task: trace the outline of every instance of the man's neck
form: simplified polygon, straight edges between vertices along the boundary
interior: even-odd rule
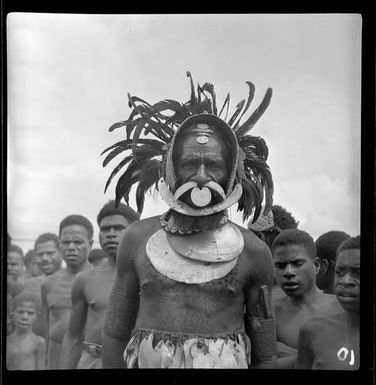
[[[168,212],[164,214],[161,218],[161,224],[165,231],[182,235],[195,233],[208,230],[213,230],[218,228],[224,225],[228,220],[228,216],[226,210],[208,216],[196,217],[184,215],[173,210],[169,210]]]
[[[303,293],[304,294],[300,297],[295,298],[293,297],[289,297],[291,303],[295,306],[300,307],[304,306],[308,308],[313,309],[315,308],[319,298],[321,292],[320,291],[316,285],[313,285],[310,289]]]
[[[75,275],[81,271],[86,269],[87,268],[91,266],[89,262],[87,261],[85,261],[85,262],[79,265],[68,265],[66,266],[66,270],[68,273],[69,274]]]
[[[32,333],[32,327],[24,328],[20,328],[16,326],[14,332],[15,335],[19,338],[24,338]]]
[[[359,316],[359,312],[355,312],[345,311],[344,313],[344,317],[347,328],[351,331],[357,332],[358,330],[359,332],[359,321],[360,317]]]

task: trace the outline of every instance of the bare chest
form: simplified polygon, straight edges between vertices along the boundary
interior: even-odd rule
[[[56,310],[68,308],[70,309],[72,307],[71,298],[71,292],[74,276],[68,276],[64,275],[56,277],[56,279],[50,287],[47,293],[47,301],[48,307],[52,310]]]
[[[8,366],[12,367],[15,369],[36,369],[36,359],[37,347],[35,341],[31,338],[26,338],[21,340],[15,340],[15,339],[7,341],[7,356]]]
[[[319,333],[317,338],[313,342],[313,348],[314,356],[313,369],[353,370],[359,369],[359,339],[347,339],[342,328],[328,328],[324,329]]]
[[[108,307],[109,296],[113,285],[114,277],[114,272],[110,273],[100,273],[93,276],[87,283],[85,287],[84,292],[87,303],[89,307],[89,311],[95,312],[104,310]]]

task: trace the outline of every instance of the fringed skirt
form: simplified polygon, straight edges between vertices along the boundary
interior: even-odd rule
[[[250,354],[251,350],[250,341],[247,335],[243,331],[235,332],[231,334],[221,334],[201,335],[163,332],[154,330],[137,328],[133,331],[132,336],[124,352],[124,358],[127,368],[224,368],[235,369],[248,368],[251,359]]]

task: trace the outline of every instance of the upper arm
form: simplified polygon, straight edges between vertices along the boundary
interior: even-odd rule
[[[48,288],[48,282],[47,280],[41,284],[41,293],[42,309],[42,313],[41,317],[43,317],[44,318],[48,328],[49,324],[49,311],[47,298]]]
[[[296,369],[311,369],[313,362],[314,358],[314,354],[312,348],[312,342],[315,332],[315,322],[312,320],[307,320],[301,327],[299,332],[298,343],[298,348],[296,365]]]
[[[115,338],[126,339],[130,336],[131,331],[134,326],[137,317],[139,301],[139,285],[135,262],[137,255],[140,251],[140,244],[144,236],[144,231],[133,224],[127,228],[119,245],[117,253],[117,266],[115,278],[112,290],[110,296],[104,324],[104,333]]]
[[[46,343],[44,339],[40,337],[39,336],[37,343],[37,354],[36,365],[36,369],[42,370],[45,369],[45,365],[46,349]]]
[[[272,303],[271,298],[274,274],[274,267],[271,252],[267,245],[255,236],[247,234],[244,237],[245,243],[247,263],[250,274],[247,284],[245,287],[245,295],[246,311],[248,315],[254,315],[262,317],[266,317],[266,313],[262,293],[262,286],[266,286],[269,293],[269,298],[268,302],[273,314]]]
[[[87,271],[78,274],[74,279],[71,291],[72,304],[72,308],[70,316],[68,331],[72,336],[76,336],[81,337],[83,333],[86,322],[87,316],[87,312],[88,306],[84,291],[86,279],[91,278],[87,276]]]
[[[117,263],[115,279],[112,291],[128,297],[138,297],[139,288],[137,275],[135,265],[135,260],[137,253],[137,249],[139,245],[140,233],[130,225],[126,230],[117,250]]]

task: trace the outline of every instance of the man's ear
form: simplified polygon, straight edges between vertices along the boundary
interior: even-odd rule
[[[323,264],[322,264],[325,260],[327,263],[327,260],[323,259],[320,264],[320,259],[316,257],[314,261],[314,262],[316,273],[317,274],[321,271],[325,272],[324,268],[323,270]],[[327,270],[327,265],[326,268]]]
[[[318,259],[319,269],[323,274],[326,274],[328,271],[330,267],[330,265],[329,261],[325,258],[321,259]]]

